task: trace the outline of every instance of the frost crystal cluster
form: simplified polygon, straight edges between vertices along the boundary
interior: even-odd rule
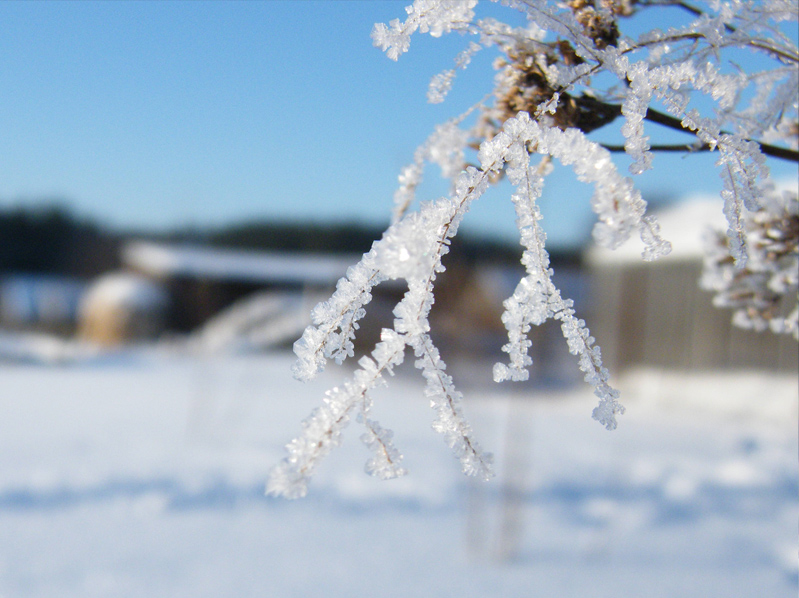
[[[374,26],[372,41],[394,61],[407,51],[416,31],[437,37],[454,32],[470,37],[450,68],[433,77],[427,93],[430,103],[444,102],[457,76],[483,48],[497,52],[493,92],[456,117],[437,127],[416,152],[412,163],[400,173],[392,225],[340,282],[333,296],[313,309],[312,324],[295,344],[295,377],[305,381],[320,372],[331,357],[338,363],[354,355],[353,340],[375,286],[389,280],[404,280],[409,289],[395,307],[393,328],[385,329],[371,355],[362,357],[351,379],[327,393],[321,406],[304,422],[302,434],[287,446],[288,456],[272,470],[266,491],[289,497],[302,497],[319,460],[340,442],[342,430],[353,417],[366,428],[362,440],[373,453],[365,468],[371,475],[389,479],[406,473],[391,434],[372,418],[370,393],[411,353],[426,382],[426,391],[436,415],[433,428],[444,436],[466,474],[490,478],[492,457],[480,448],[462,411],[461,398],[428,332],[434,287],[450,243],[467,211],[492,183],[504,178],[511,183],[526,273],[504,305],[507,362],[494,365],[494,380],[526,380],[530,363],[528,331],[550,319],[558,320],[570,351],[599,401],[592,416],[610,430],[623,410],[588,328],[553,282],[538,199],[555,160],[572,168],[577,178],[593,186],[592,207],[598,218],[592,234],[598,244],[614,249],[636,233],[644,243],[643,260],[655,260],[671,251],[631,178],[620,175],[611,157],[615,151],[631,156],[630,174],[636,175],[656,166],[655,151],[715,152],[723,187],[723,208],[728,224],[722,248],[727,258],[716,260],[716,279],[735,280],[737,287],[706,283],[719,291],[720,302],[743,311],[754,327],[766,318],[774,330],[796,332],[796,314],[779,320],[769,316],[770,293],[796,290],[796,242],[785,241],[796,206],[767,200],[763,190],[769,188],[767,158],[799,161],[799,56],[795,36],[798,7],[795,0],[686,2],[681,0],[508,0],[500,10],[519,10],[526,24],[515,27],[493,18],[476,18],[477,0],[417,0],[406,8],[407,19]],[[437,164],[452,182],[450,196],[412,206],[427,163]],[[674,27],[650,30],[633,38],[624,34],[622,24],[637,25],[660,10]],[[603,144],[593,133],[620,119],[624,145]],[[679,144],[655,144],[649,135],[668,128],[684,133],[690,141]],[[779,252],[778,265],[769,261]]]
[[[749,244],[749,260],[744,268],[736,267],[730,253],[729,239],[723,231],[711,230],[707,234],[702,287],[715,293],[714,306],[733,309],[733,323],[742,328],[760,331],[770,330],[777,334],[790,334],[799,341],[799,196],[795,190],[786,190],[781,193],[774,189],[766,189],[764,195],[762,209],[744,214],[744,224]]]

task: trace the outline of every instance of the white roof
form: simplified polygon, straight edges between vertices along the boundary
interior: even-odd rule
[[[185,245],[174,246],[144,242],[132,242],[124,248],[122,258],[126,264],[142,272],[161,277],[178,275],[182,276],[232,281],[243,281],[259,283],[286,283],[332,285],[344,276],[348,267],[358,262],[361,256],[357,255],[332,256],[325,254],[293,253],[289,252],[232,250]]]
[[[719,195],[707,194],[692,194],[665,208],[653,212],[661,226],[661,236],[672,244],[672,252],[661,260],[697,260],[702,259],[705,232],[710,228],[725,231],[729,228],[723,213],[723,200]],[[587,253],[588,263],[621,263],[642,262],[643,242],[635,235],[617,250],[611,250],[594,246]],[[795,193],[799,192],[799,178],[786,178],[773,181],[777,193],[790,192]]]
[[[726,231],[727,225],[722,209],[723,201],[719,196],[709,195],[694,195],[686,198],[662,210],[653,212],[661,227],[661,236],[672,244],[672,252],[660,260],[692,260],[701,259],[703,252],[703,237],[707,229],[714,228]],[[589,263],[627,263],[636,262],[643,263],[642,254],[644,245],[637,234],[617,249],[613,250],[595,246],[590,249],[587,255]]]

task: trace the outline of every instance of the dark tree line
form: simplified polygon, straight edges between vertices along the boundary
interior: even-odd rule
[[[0,212],[0,272],[51,273],[90,278],[121,266],[120,249],[126,241],[144,239],[156,242],[208,245],[223,248],[304,252],[361,254],[369,250],[373,242],[381,237],[384,226],[353,223],[338,223],[324,224],[296,222],[253,221],[206,229],[176,230],[161,233],[115,230],[78,217],[62,206],[55,204],[42,208],[13,208]],[[518,263],[518,249],[498,241],[464,235],[454,240],[448,261],[469,264],[479,261]]]
[[[57,206],[50,206],[40,209],[15,208],[0,213],[0,272],[55,273],[83,277],[90,277],[118,266],[120,239],[91,222],[78,219],[64,208]]]

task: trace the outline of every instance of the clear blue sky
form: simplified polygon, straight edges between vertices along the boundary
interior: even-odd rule
[[[265,218],[291,220],[387,222],[398,172],[436,124],[461,111],[491,89],[491,55],[484,51],[456,81],[452,96],[442,105],[428,105],[424,97],[430,77],[448,67],[469,41],[455,34],[438,39],[420,35],[413,39],[411,50],[395,64],[370,44],[372,24],[403,16],[406,2],[371,2],[0,2],[0,205],[31,205],[58,198],[81,215],[120,227],[201,226]],[[569,243],[585,235],[593,221],[588,206],[589,192],[565,173],[552,179],[542,204],[552,243]],[[661,196],[683,194],[688,184],[710,193],[721,187],[710,157],[658,157],[655,172],[639,183],[644,190]],[[514,238],[513,213],[508,199],[497,193],[482,200],[464,226],[475,233]],[[447,186],[437,183],[426,187],[430,197],[444,193]],[[428,179],[438,178],[437,168],[429,170]]]

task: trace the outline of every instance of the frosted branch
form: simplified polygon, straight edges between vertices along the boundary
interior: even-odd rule
[[[336,291],[330,299],[317,305],[312,312],[312,325],[306,328],[301,338],[294,343],[294,351],[298,358],[293,368],[294,376],[300,380],[308,380],[314,377],[324,369],[327,358],[334,358],[338,364],[354,354],[352,340],[358,327],[357,321],[365,315],[364,307],[372,298],[371,291],[373,287],[387,278],[374,267],[375,253],[373,249],[366,254],[358,264],[349,268],[346,276],[338,282]]]
[[[405,8],[408,16],[405,22],[401,22],[397,19],[393,20],[387,25],[379,23],[374,26],[372,33],[373,44],[386,52],[387,56],[393,60],[397,60],[400,55],[408,51],[410,44],[410,36],[417,30],[423,33],[429,33],[432,37],[437,37],[454,30],[466,30],[474,17],[473,7],[477,4],[477,0],[415,0],[413,4]]]
[[[431,406],[436,410],[437,418],[433,424],[433,429],[444,436],[447,443],[461,463],[463,474],[488,479],[494,475],[492,467],[493,458],[490,453],[484,453],[472,436],[471,427],[463,415],[461,406],[463,395],[455,389],[452,379],[445,371],[446,367],[437,349],[427,334],[423,334],[414,339],[413,345],[417,360],[415,364],[422,371],[427,383],[425,394],[431,401]]]
[[[717,151],[727,234],[716,235],[704,280],[718,304],[733,309],[736,324],[799,336],[799,311],[794,303],[781,312],[783,302],[799,297],[797,267],[799,247],[799,211],[795,193],[781,204],[769,189],[766,157],[799,161],[799,55],[794,34],[782,24],[799,20],[795,0],[708,2],[699,8],[682,0],[594,1],[513,0],[507,3],[527,16],[526,27],[512,27],[489,17],[474,22],[476,0],[416,0],[406,8],[407,19],[374,25],[372,41],[394,60],[409,49],[411,35],[418,31],[436,37],[455,31],[480,36],[455,58],[455,67],[432,78],[427,99],[442,102],[456,74],[482,46],[500,50],[493,92],[460,116],[437,127],[400,175],[392,225],[340,282],[332,296],[313,310],[312,323],[295,344],[295,377],[305,380],[319,373],[330,358],[339,363],[355,354],[354,340],[375,286],[387,280],[404,280],[409,288],[394,308],[393,329],[383,329],[380,341],[343,386],[332,389],[303,425],[302,433],[287,446],[288,455],[271,473],[267,491],[292,497],[302,496],[320,459],[340,442],[341,433],[355,412],[365,429],[362,439],[372,453],[365,469],[381,479],[403,475],[402,456],[392,443],[392,434],[371,417],[371,391],[403,360],[406,347],[412,347],[436,416],[433,428],[443,435],[467,475],[491,476],[491,456],[481,450],[462,411],[462,399],[429,333],[435,285],[451,242],[469,208],[493,182],[506,176],[514,188],[512,196],[526,273],[504,305],[508,361],[494,365],[494,380],[525,380],[528,376],[531,326],[558,319],[568,348],[599,401],[592,416],[610,430],[624,411],[590,331],[555,285],[538,200],[553,159],[571,167],[577,179],[594,187],[590,205],[598,218],[592,233],[597,243],[614,250],[637,232],[644,243],[643,260],[653,260],[668,254],[671,248],[631,179],[620,175],[609,150],[626,152],[632,159],[631,174],[639,174],[653,166],[654,151]],[[679,6],[690,16],[682,27],[644,32],[635,40],[623,35],[622,21],[640,10],[655,10],[664,4]],[[410,212],[426,163],[436,163],[453,184],[447,197],[420,203],[416,212]],[[647,122],[694,135],[694,143],[673,144],[651,143]],[[624,146],[603,146],[587,136],[621,117]],[[761,57],[762,71],[748,72],[739,66],[738,56],[754,53]],[[469,147],[477,149],[477,167],[464,168]],[[460,125],[475,110],[477,123],[467,132]],[[544,156],[539,166],[530,165],[532,154]]]
[[[372,358],[364,357],[358,362],[360,367],[353,375],[352,380],[327,392],[322,406],[318,408],[304,421],[302,434],[286,445],[287,457],[271,470],[266,489],[268,494],[284,496],[288,498],[299,498],[306,495],[308,483],[319,461],[341,442],[341,431],[348,425],[353,409],[360,405],[363,413],[369,413],[368,392],[383,381],[384,372],[391,373],[394,366],[402,362],[404,355],[405,341],[393,331],[385,331],[372,354]],[[367,469],[374,475],[385,478],[404,474],[404,470],[397,465],[401,458],[390,443],[390,434],[380,428],[378,424],[364,417],[367,428],[367,445],[378,453],[367,465]]]
[[[465,51],[463,51],[455,58],[456,69],[448,69],[432,78],[428,88],[427,97],[428,102],[434,104],[443,102],[452,87],[452,83],[456,75],[456,70],[459,69],[463,70],[467,67],[475,53],[479,51],[482,47],[478,43],[471,42]]]

